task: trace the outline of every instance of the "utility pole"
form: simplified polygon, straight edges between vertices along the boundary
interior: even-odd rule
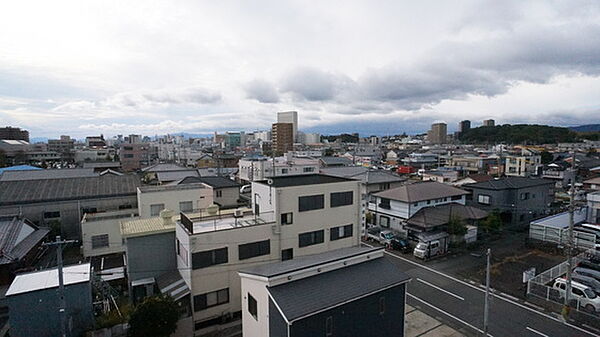
[[[563,315],[566,320],[568,318],[569,310],[569,304],[570,296],[572,285],[572,281],[571,277],[573,265],[572,257],[573,243],[574,212],[575,183],[576,179],[575,158],[575,153],[573,150],[572,155],[572,162],[571,166],[572,174],[571,184],[569,192],[569,228],[568,232],[567,253],[567,280],[565,296],[565,301],[563,309]]]
[[[489,302],[490,288],[490,266],[491,250],[489,247],[486,254],[487,258],[486,275],[486,288],[485,295],[484,312],[483,335],[485,337],[489,336],[488,335]]]
[[[61,331],[61,337],[67,337],[66,322],[66,302],[64,296],[63,264],[63,259],[62,252],[63,246],[68,244],[78,242],[75,240],[61,240],[60,234],[58,235],[55,242],[44,243],[45,246],[56,246],[57,260],[57,266],[59,286],[58,294],[59,298],[59,311]]]

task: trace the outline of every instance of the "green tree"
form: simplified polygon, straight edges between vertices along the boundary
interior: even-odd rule
[[[453,235],[457,235],[461,236],[466,234],[467,233],[467,229],[466,225],[462,219],[456,216],[452,216],[449,221],[448,224],[448,228],[447,230],[449,234]]]
[[[176,330],[177,324],[180,314],[179,308],[172,298],[167,296],[156,296],[147,298],[135,308],[130,317],[129,324],[130,325],[129,332],[129,337],[168,337]]]
[[[495,211],[491,213],[490,213],[487,218],[482,221],[481,226],[483,230],[487,233],[497,233],[501,231],[503,224],[502,220],[499,213]]]
[[[541,163],[544,164],[548,164],[552,162],[553,160],[554,159],[552,154],[547,151],[543,151],[540,153],[541,159]]]

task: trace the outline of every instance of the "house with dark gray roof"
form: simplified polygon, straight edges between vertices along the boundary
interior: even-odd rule
[[[27,218],[37,225],[49,226],[51,224],[60,224],[62,237],[75,238],[80,238],[80,222],[84,214],[137,207],[137,187],[141,185],[139,178],[135,175],[102,175],[104,176],[75,177],[47,179],[29,179],[9,181],[0,181],[0,215],[14,215],[19,214]]]
[[[243,334],[247,336],[280,336],[301,337],[324,336],[347,336],[376,337],[389,335],[404,336],[404,319],[406,286],[410,278],[384,255],[384,250],[379,248],[351,247],[273,264],[257,266],[239,271],[242,295],[242,318]]]
[[[407,221],[423,208],[432,207],[436,207],[447,204],[454,203],[465,205],[466,201],[466,196],[470,192],[442,183],[430,181],[428,182],[419,182],[405,185],[373,194],[369,200],[368,209],[372,215],[371,220],[371,224],[380,226],[384,228],[389,228],[408,236],[408,232],[406,227]]]
[[[0,285],[10,284],[15,275],[16,271],[32,266],[40,252],[39,248],[43,240],[50,231],[48,228],[41,228],[35,225],[25,218],[17,216],[0,216]]]
[[[554,199],[554,192],[555,182],[547,179],[519,177],[504,177],[476,183],[463,185],[463,188],[471,193],[468,200],[468,204],[488,211],[499,211],[505,223],[513,225],[526,225],[532,220],[543,216],[550,213],[550,205]]]

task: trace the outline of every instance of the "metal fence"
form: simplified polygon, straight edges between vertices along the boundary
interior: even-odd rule
[[[564,305],[564,296],[556,289],[552,287],[555,279],[566,275],[568,268],[568,262],[566,261],[554,267],[539,274],[528,281],[527,288],[527,295],[534,297],[560,305]],[[593,256],[600,259],[600,253],[595,250],[589,250],[573,257],[573,266],[576,266],[580,262]],[[596,317],[600,316],[600,312],[591,313],[585,311],[578,298],[572,297],[570,299],[570,306],[578,311],[578,312]]]

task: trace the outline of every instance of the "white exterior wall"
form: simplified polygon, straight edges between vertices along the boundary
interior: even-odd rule
[[[242,296],[242,325],[244,333],[249,337],[256,336],[269,336],[269,296],[265,286],[268,282],[268,278],[251,275],[244,275],[244,277],[241,288]],[[255,319],[252,315],[248,314],[247,294],[250,293],[257,301],[257,313],[258,319]]]
[[[124,252],[125,248],[122,242],[122,238],[120,228],[120,223],[124,218],[119,218],[117,219],[113,219],[89,221],[82,221],[81,225],[83,256],[87,257],[105,255],[107,254]],[[109,247],[107,247],[92,249],[92,237],[96,235],[101,235],[104,234],[108,234]]]
[[[252,197],[260,206],[260,212],[265,213],[275,209],[275,222],[247,227],[194,234],[189,239],[187,266],[182,257],[178,257],[178,269],[190,287],[193,301],[193,296],[229,287],[229,303],[224,304],[193,313],[195,322],[217,317],[226,312],[232,313],[241,310],[244,300],[238,270],[256,265],[281,261],[281,250],[292,248],[294,258],[304,255],[315,254],[346,247],[357,246],[360,241],[361,217],[360,183],[356,180],[347,182],[278,188],[271,188],[265,184],[253,183]],[[190,271],[191,267],[191,253],[228,247],[228,263]],[[239,261],[238,244],[260,241],[270,239],[270,254]],[[325,194],[325,209],[298,212],[298,196]],[[299,248],[299,234],[324,229],[324,243]],[[353,205],[330,208],[330,193],[353,191]],[[353,224],[353,237],[330,241],[330,228],[349,224]],[[280,225],[281,213],[293,212],[293,223],[288,225]],[[183,246],[188,240],[187,232],[177,225],[176,236]],[[260,299],[259,306],[259,312],[267,312],[268,300]]]
[[[319,173],[319,163],[317,159],[309,163],[307,159],[302,159],[303,163],[288,162],[276,161],[275,168],[271,159],[266,160],[257,160],[253,161],[249,160],[241,160],[238,162],[239,174],[239,179],[246,181],[257,181],[264,180],[270,177],[277,176],[277,177],[284,176],[311,174]],[[305,168],[313,168],[308,172],[304,172]],[[272,173],[274,169],[275,174]]]
[[[138,205],[138,210],[141,218],[148,218],[153,217],[151,214],[151,205],[158,204],[164,204],[166,209],[173,210],[177,215],[180,211],[180,202],[193,201],[193,209],[204,209],[213,203],[213,192],[211,188],[178,189],[178,190],[144,191],[141,191],[139,187],[137,191]]]

